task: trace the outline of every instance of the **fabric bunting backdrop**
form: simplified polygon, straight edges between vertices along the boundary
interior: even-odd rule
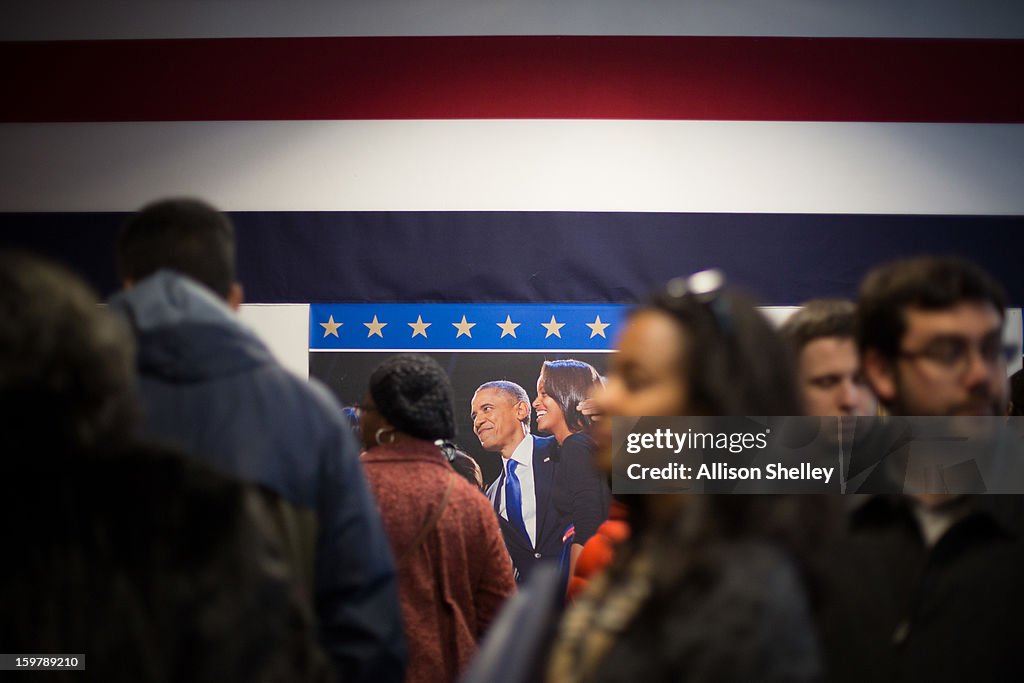
[[[958,253],[983,262],[1008,288],[1015,307],[1024,303],[1019,261],[1024,240],[1024,4],[989,1],[806,3],[795,0],[502,2],[458,0],[419,2],[220,0],[214,2],[13,0],[0,9],[0,150],[0,242],[35,249],[67,262],[108,295],[116,286],[110,247],[124,214],[161,195],[199,195],[233,214],[239,233],[239,269],[252,307],[245,312],[296,370],[304,373],[309,350],[323,343],[319,305],[422,302],[531,304],[546,323],[550,304],[624,304],[670,277],[715,265],[770,305],[792,305],[812,296],[850,296],[868,266],[885,259],[927,251]],[[412,343],[416,315],[389,323]],[[354,319],[341,326],[340,339],[367,331]],[[430,332],[451,331],[458,318],[434,320]]]

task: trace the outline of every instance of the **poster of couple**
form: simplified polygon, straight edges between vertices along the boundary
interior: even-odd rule
[[[347,305],[313,305],[310,318],[310,375],[325,383],[345,406],[358,406],[366,400],[370,375],[380,362],[396,353],[415,352],[433,357],[445,371],[453,386],[456,421],[455,445],[478,462],[487,494],[498,514],[521,581],[536,560],[557,559],[566,569],[607,516],[610,500],[608,481],[595,467],[591,399],[601,390],[614,331],[621,319],[624,307],[602,306],[466,304],[423,304]]]

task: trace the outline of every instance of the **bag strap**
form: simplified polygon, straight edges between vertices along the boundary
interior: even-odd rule
[[[414,551],[422,544],[426,537],[436,525],[448,503],[453,488],[455,483],[455,472],[449,473],[448,484],[439,505],[431,516],[420,530],[412,542],[398,559],[396,564],[400,569],[410,559]]]

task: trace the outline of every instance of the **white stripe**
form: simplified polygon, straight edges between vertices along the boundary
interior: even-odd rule
[[[450,35],[669,35],[834,36],[1024,38],[1024,3],[1007,0],[517,0],[288,0],[63,0],[5,0],[0,18],[0,40],[26,40],[281,36]]]
[[[186,122],[0,125],[1,211],[130,211],[155,197],[178,194],[203,195],[224,210],[476,210],[984,214],[1024,215],[1024,125],[672,121],[541,120]]]

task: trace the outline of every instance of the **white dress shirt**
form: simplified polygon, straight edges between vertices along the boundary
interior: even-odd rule
[[[527,434],[513,452],[510,458],[502,458],[503,476],[498,477],[502,483],[495,492],[499,507],[499,514],[508,522],[505,500],[505,487],[507,483],[508,469],[508,461],[513,460],[518,462],[515,473],[520,483],[523,519],[528,533],[531,546],[536,548],[536,494],[533,465],[533,451],[534,441],[532,435]]]

